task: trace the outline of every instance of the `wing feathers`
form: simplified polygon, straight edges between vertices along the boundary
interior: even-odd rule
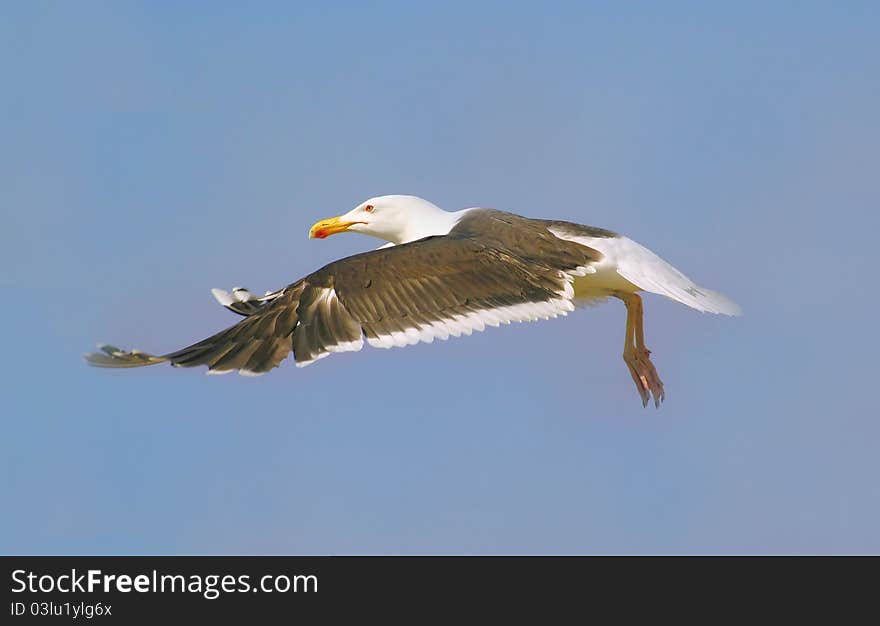
[[[364,340],[379,347],[403,346],[463,335],[513,321],[525,321],[564,315],[574,308],[571,303],[573,274],[598,259],[598,253],[578,244],[558,243],[542,223],[492,211],[471,211],[465,226],[447,235],[376,250],[332,263],[285,289],[259,298],[239,287],[230,293],[217,289],[211,291],[220,304],[244,317],[239,323],[193,345],[162,356],[111,349],[87,357],[91,364],[103,367],[135,367],[167,361],[181,367],[207,365],[211,374],[237,370],[244,374],[261,374],[277,366],[292,351],[299,366],[307,365],[334,352],[361,350]]]
[[[195,344],[165,355],[157,356],[136,351],[128,352],[109,347],[102,348],[102,352],[85,356],[90,365],[113,368],[145,366],[168,361],[174,366],[185,367],[208,365],[210,373],[220,373],[237,370],[243,373],[261,374],[277,366],[290,352],[292,347],[291,336],[298,320],[296,310],[303,287],[301,282],[284,289],[272,300],[237,324]]]

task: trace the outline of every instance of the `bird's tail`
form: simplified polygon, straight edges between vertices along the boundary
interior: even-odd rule
[[[723,294],[697,285],[680,271],[647,248],[625,237],[618,237],[614,242],[619,274],[643,290],[665,296],[700,311],[735,316],[743,314],[740,306]]]

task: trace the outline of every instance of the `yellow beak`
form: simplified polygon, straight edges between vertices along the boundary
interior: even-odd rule
[[[334,234],[344,232],[349,229],[352,225],[364,222],[350,222],[342,221],[338,216],[333,218],[322,220],[314,224],[309,231],[309,237],[322,239]]]

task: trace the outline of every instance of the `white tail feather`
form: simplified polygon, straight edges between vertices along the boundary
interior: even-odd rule
[[[550,228],[551,232],[558,237],[585,245],[601,252],[604,256],[596,266],[601,276],[613,271],[618,275],[639,289],[662,295],[700,311],[730,315],[739,315],[743,312],[738,305],[722,294],[699,286],[681,272],[647,248],[624,236],[608,237],[589,237],[577,235],[561,229]],[[610,277],[604,279],[608,288],[619,288]],[[596,281],[597,288],[602,286]]]
[[[624,278],[645,291],[660,294],[700,311],[728,315],[739,315],[743,312],[738,305],[722,294],[699,286],[677,269],[650,250],[625,237],[615,238],[620,249],[617,261],[617,272]]]

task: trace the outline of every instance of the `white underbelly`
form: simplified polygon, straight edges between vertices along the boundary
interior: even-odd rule
[[[593,266],[597,269],[595,273],[575,278],[573,283],[575,304],[579,306],[597,304],[603,301],[616,292],[626,292],[633,293],[639,290],[637,286],[625,279],[616,271],[616,267],[606,262],[601,262]]]
[[[549,228],[550,232],[560,239],[581,244],[599,252],[603,255],[598,262],[593,263],[589,266],[595,272],[576,277],[573,284],[575,304],[579,306],[600,303],[617,292],[623,292],[634,293],[640,290],[638,286],[626,279],[618,272],[620,257],[620,242],[629,240],[619,237],[586,237],[572,234],[557,228]]]

